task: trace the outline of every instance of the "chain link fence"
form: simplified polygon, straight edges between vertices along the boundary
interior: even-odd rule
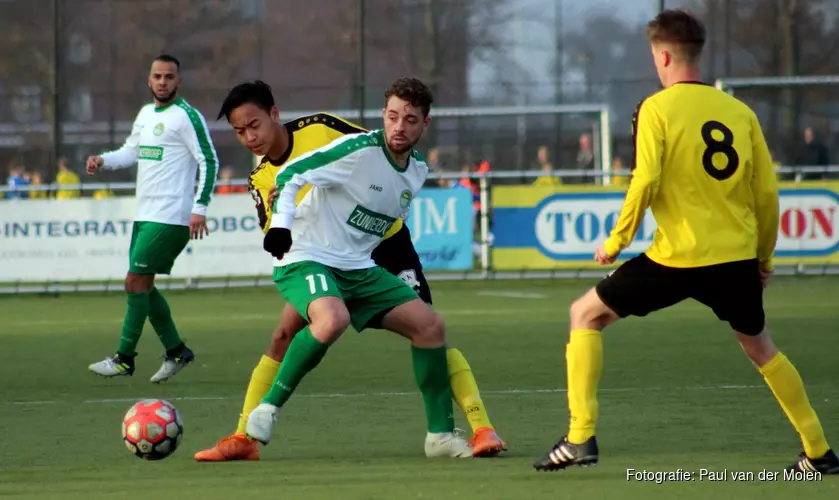
[[[614,168],[628,168],[633,153],[629,122],[636,103],[659,88],[642,28],[663,7],[689,8],[703,18],[709,30],[703,70],[709,82],[717,78],[809,74],[839,74],[839,3],[827,0],[586,0],[310,0],[302,3],[277,0],[0,0],[0,155],[0,182],[6,181],[10,170],[21,171],[33,182],[48,183],[55,179],[59,157],[66,157],[68,169],[81,175],[84,157],[121,145],[140,106],[150,98],[146,79],[150,59],[165,51],[181,59],[184,82],[181,94],[208,118],[221,162],[237,179],[245,176],[253,160],[222,123],[215,120],[220,101],[231,86],[243,80],[260,78],[273,85],[281,110],[330,110],[375,108],[384,89],[394,78],[410,73],[430,83],[440,106],[482,107],[595,104],[609,107]],[[558,115],[550,118],[526,118],[526,133],[522,135],[522,117],[440,119],[422,145],[423,153],[434,151],[443,171],[458,172],[487,161],[495,170],[601,168],[597,124],[590,117]],[[839,137],[839,86],[795,87],[739,89],[737,95],[757,109],[776,157],[784,164],[832,164]],[[132,181],[132,170],[109,173],[98,181]],[[373,118],[364,125],[377,126]]]

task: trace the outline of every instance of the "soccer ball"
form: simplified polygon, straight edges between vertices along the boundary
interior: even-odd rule
[[[169,456],[179,447],[183,434],[183,426],[180,414],[172,404],[164,400],[148,399],[139,402],[132,406],[125,415],[122,424],[122,435],[126,446],[130,452],[141,458],[148,460],[160,460]]]

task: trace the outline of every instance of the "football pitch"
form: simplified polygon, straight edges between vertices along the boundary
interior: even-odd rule
[[[778,471],[795,459],[801,444],[761,377],[744,356],[724,324],[692,300],[646,318],[632,318],[609,329],[604,336],[605,363],[600,395],[599,466],[538,474],[530,464],[567,429],[564,347],[568,332],[567,305],[594,282],[590,280],[432,282],[435,306],[446,319],[450,342],[461,349],[473,368],[492,421],[510,449],[498,459],[430,460],[423,458],[424,411],[414,383],[408,342],[384,331],[348,332],[300,387],[279,417],[272,443],[263,449],[261,462],[195,463],[191,455],[233,431],[250,372],[264,350],[283,304],[273,288],[167,292],[181,334],[196,353],[196,362],[163,386],[147,381],[161,363],[162,348],[147,323],[133,378],[101,379],[88,372],[86,366],[116,349],[125,298],[119,294],[83,294],[54,297],[0,297],[0,423],[0,496],[35,498],[216,498],[369,499],[456,498],[473,499],[597,498],[740,499],[839,498],[839,476],[804,482],[761,480],[761,470]],[[766,292],[767,315],[777,343],[799,369],[833,447],[839,447],[839,368],[837,354],[839,278],[777,278]],[[171,401],[183,414],[185,433],[181,448],[163,462],[145,462],[130,454],[120,440],[121,416],[137,399],[162,398]],[[693,472],[694,481],[666,482],[627,480],[628,468],[640,472]],[[702,470],[726,473],[724,482],[698,476]],[[754,472],[754,480],[736,481],[731,473]],[[457,409],[458,427],[469,428]]]

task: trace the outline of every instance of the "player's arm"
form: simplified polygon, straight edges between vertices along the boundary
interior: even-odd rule
[[[352,136],[346,136],[308,154],[302,156],[287,164],[285,168],[277,175],[276,182],[280,192],[275,202],[274,211],[271,222],[271,228],[281,228],[290,229],[296,210],[296,201],[299,190],[308,184],[320,188],[328,188],[340,186],[348,181],[357,163],[359,147],[363,144]]]
[[[127,168],[136,164],[138,159],[139,149],[140,133],[142,129],[142,125],[141,118],[144,112],[141,110],[138,114],[132,126],[132,131],[122,146],[117,150],[106,152],[101,154],[102,162],[101,168],[108,170],[113,170]]]
[[[664,148],[664,127],[654,107],[648,102],[642,102],[638,107],[633,118],[633,127],[635,146],[635,162],[631,179],[619,218],[609,237],[604,244],[604,249],[609,256],[615,256],[630,245],[644,218],[646,212],[657,192],[660,182],[662,157]]]
[[[754,203],[758,229],[758,240],[757,255],[761,269],[766,272],[774,271],[772,260],[777,239],[779,223],[779,196],[777,180],[770,153],[757,117],[752,117],[752,136],[754,172],[751,182],[751,190],[754,197]]]
[[[207,207],[210,202],[214,189],[218,171],[218,158],[212,141],[209,134],[206,122],[201,114],[196,110],[190,107],[183,107],[189,122],[180,127],[180,134],[182,139],[197,163],[198,167],[198,177],[197,188],[193,206],[192,213],[197,215],[206,216]]]

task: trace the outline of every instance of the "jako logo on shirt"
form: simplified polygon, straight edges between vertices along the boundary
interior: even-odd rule
[[[163,158],[164,149],[162,147],[150,146],[140,146],[138,153],[138,159],[145,160],[161,161]]]

